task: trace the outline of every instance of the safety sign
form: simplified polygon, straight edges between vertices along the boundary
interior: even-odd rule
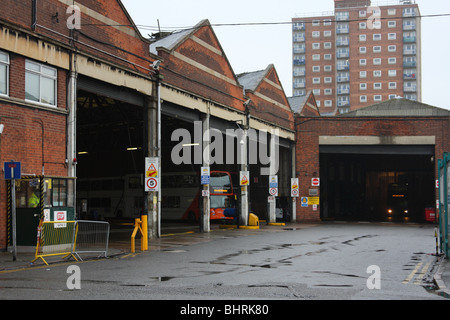
[[[269,188],[269,194],[272,196],[278,196],[278,188]]]
[[[248,186],[249,184],[249,180],[250,174],[249,176],[249,171],[240,171],[240,186]]]
[[[210,167],[202,167],[201,170],[201,184],[204,185],[209,185],[210,183]]]
[[[308,207],[308,198],[306,197],[302,197],[301,200],[301,206],[304,207]]]
[[[156,191],[154,192],[159,191],[159,179],[155,178],[147,178],[146,181],[145,191],[147,192]]]
[[[278,176],[274,175],[271,175],[269,178],[269,188],[278,188]]]
[[[291,197],[299,197],[299,179],[297,178],[291,178]]]
[[[152,158],[146,158],[145,161],[145,192],[158,192],[160,187],[159,184],[159,158],[155,157],[150,157]]]

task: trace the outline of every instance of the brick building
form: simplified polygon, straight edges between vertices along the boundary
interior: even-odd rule
[[[164,170],[181,170],[186,168],[174,168],[170,160],[171,135],[174,130],[181,128],[193,129],[195,122],[210,117],[210,127],[224,133],[227,128],[236,129],[243,123],[256,130],[279,129],[281,143],[288,148],[294,144],[293,116],[274,69],[270,69],[267,79],[254,93],[259,95],[251,105],[249,114],[244,104],[248,99],[224,52],[211,26],[206,19],[187,31],[155,35],[149,39],[143,38],[120,1],[90,0],[70,1],[66,0],[32,1],[22,2],[7,0],[0,3],[0,123],[4,129],[0,136],[0,164],[12,160],[22,163],[22,179],[16,182],[17,226],[18,245],[34,246],[36,242],[36,227],[48,210],[66,210],[71,218],[93,219],[134,218],[146,211],[151,217],[149,221],[150,236],[156,236],[169,201],[172,208],[180,203],[180,193],[162,199],[163,211],[155,212],[154,196],[144,192],[142,175],[145,157],[157,156],[158,144],[158,100],[161,101],[161,148]],[[0,251],[11,245],[11,184],[0,177]],[[275,117],[281,109],[287,115],[281,119]],[[257,112],[261,106],[265,112]],[[40,200],[32,201],[36,195]]]
[[[390,221],[397,219],[404,221],[423,221],[424,207],[435,207],[438,194],[435,185],[437,177],[437,159],[441,158],[444,152],[450,150],[450,111],[404,99],[394,99],[379,104],[360,109],[338,117],[296,116],[296,138],[298,151],[296,155],[297,175],[300,180],[300,197],[320,197],[320,205],[316,208],[310,205],[306,207],[297,206],[297,221],[321,221],[329,219]],[[403,210],[410,210],[406,216],[390,216],[387,211],[390,204],[388,199],[389,187],[403,185],[408,187],[409,208]],[[311,178],[320,178],[320,187],[312,187]]]
[[[384,101],[398,96],[421,102],[421,24],[419,6],[412,1],[392,1],[379,6],[374,0],[372,6],[370,0],[335,0],[334,14],[325,13],[321,16],[309,16],[293,18],[293,96],[302,95],[311,90],[315,94],[317,102],[322,114],[328,115],[338,113],[344,113]]]

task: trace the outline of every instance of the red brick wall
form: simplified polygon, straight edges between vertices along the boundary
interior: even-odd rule
[[[138,35],[134,37],[85,14],[81,14],[81,29],[75,32],[75,38],[80,42],[76,44],[77,50],[88,53],[122,66],[148,74],[148,70],[131,65],[126,60],[149,69],[149,61],[153,61],[149,52],[149,43]],[[67,46],[71,45],[69,38],[70,32],[67,26],[67,20],[71,15],[66,13],[68,6],[57,0],[48,0],[46,1],[37,1],[37,25],[35,33],[58,41]],[[28,31],[32,31],[32,1],[2,0],[0,4],[0,20],[15,25]],[[132,24],[118,0],[81,0],[77,2],[110,19],[128,29],[133,30]]]
[[[236,77],[224,54],[220,55],[210,50],[190,39],[188,39],[175,48],[175,51],[207,68],[236,81],[236,85],[231,83],[197,67],[173,55],[172,52],[160,51],[158,53],[162,58],[161,73],[164,77],[164,81],[178,87],[224,105],[234,108],[238,110],[244,111],[244,100],[242,87],[238,83]],[[194,35],[219,50],[222,50],[212,30],[211,26],[206,25],[196,30]]]
[[[311,178],[320,176],[319,159],[319,136],[436,136],[435,155],[436,160],[442,158],[443,152],[450,150],[450,119],[447,117],[377,117],[358,118],[346,117],[326,117],[316,118],[296,117],[296,163],[298,176],[300,184],[299,189],[300,195],[307,196],[311,185]],[[297,204],[297,221],[320,221],[320,207],[317,211],[313,211],[311,205],[307,208],[302,208],[299,200]],[[437,160],[436,162],[436,174],[437,176]]]

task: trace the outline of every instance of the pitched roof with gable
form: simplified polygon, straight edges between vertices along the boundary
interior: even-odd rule
[[[446,117],[450,116],[450,110],[443,109],[415,101],[402,98],[395,98],[390,100],[363,108],[345,114],[337,115],[344,117],[393,117],[395,116],[404,117],[429,116]]]
[[[319,116],[321,115],[316,102],[315,97],[312,91],[308,91],[308,92],[305,96],[301,96],[289,97],[288,99],[292,109],[294,113],[299,115],[302,116]]]
[[[205,19],[192,28],[173,33],[150,44],[150,52],[159,56],[162,61],[160,73],[164,76],[164,82],[215,102],[221,104],[243,111],[245,110],[243,105],[244,99],[241,85],[238,82],[237,78],[209,21]]]
[[[253,72],[249,72],[238,75],[239,82],[244,88],[246,97],[250,98],[252,102],[249,106],[250,112],[253,117],[257,117],[289,129],[293,130],[294,126],[293,113],[290,105],[280,81],[274,65],[270,64],[266,69]]]

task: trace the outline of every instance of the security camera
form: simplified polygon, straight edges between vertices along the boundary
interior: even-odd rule
[[[244,106],[248,106],[251,102],[251,99],[248,99],[245,103],[244,101]]]
[[[4,126],[4,124],[0,124],[0,134],[4,133],[3,132]]]
[[[160,60],[155,60],[157,61],[154,61],[151,65],[154,70],[159,70],[159,69],[161,62]]]

